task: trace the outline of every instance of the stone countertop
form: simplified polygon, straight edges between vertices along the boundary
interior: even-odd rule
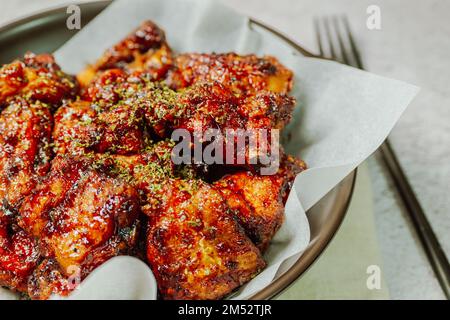
[[[312,51],[317,51],[313,27],[313,17],[344,13],[348,16],[366,68],[372,72],[412,83],[421,87],[422,91],[410,106],[392,133],[390,138],[404,168],[446,253],[450,256],[450,203],[448,195],[450,176],[450,63],[448,58],[450,49],[450,26],[448,22],[450,2],[443,0],[325,0],[314,1],[298,0],[222,0],[239,11],[273,26]],[[374,156],[368,160],[372,183],[376,227],[384,264],[383,271],[392,299],[440,299],[444,297],[397,194],[378,157]],[[0,24],[45,8],[72,2],[64,0],[0,0]],[[369,30],[366,26],[368,5],[378,5],[381,10],[381,30]]]

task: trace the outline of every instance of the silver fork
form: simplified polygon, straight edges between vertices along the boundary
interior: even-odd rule
[[[394,182],[405,206],[418,236],[430,263],[446,297],[450,300],[450,266],[446,256],[413,190],[394,152],[388,139],[381,146],[379,150],[392,179]],[[329,59],[364,70],[360,54],[351,31],[347,16],[334,16],[314,19],[314,25],[321,58]]]

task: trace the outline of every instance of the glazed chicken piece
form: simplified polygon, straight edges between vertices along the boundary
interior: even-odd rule
[[[139,153],[148,145],[149,136],[146,122],[144,118],[145,109],[162,102],[160,96],[158,101],[154,95],[162,90],[158,84],[150,81],[149,74],[142,75],[139,73],[129,74],[119,69],[112,69],[101,74],[84,92],[81,99],[75,101],[62,106],[55,114],[55,127],[53,132],[56,154],[85,154],[89,152],[118,154],[127,155]]]
[[[37,101],[29,102],[22,98],[18,97],[8,102],[8,106],[1,112],[0,119],[0,286],[5,286],[17,291],[22,292],[26,290],[27,277],[32,271],[39,257],[37,246],[33,238],[28,236],[25,232],[15,225],[17,210],[24,198],[32,191],[35,186],[46,174],[50,166],[52,117],[49,106]]]
[[[254,55],[247,55],[241,56],[235,53],[211,54],[187,53],[178,55],[175,57],[173,66],[168,73],[166,81],[171,88],[177,89],[189,87],[196,83],[209,82],[218,82],[239,95],[253,95],[261,91],[270,91],[276,93],[286,94],[292,89],[293,73],[279,62],[276,58],[269,56],[260,58]]]
[[[0,210],[7,212],[14,211],[20,203],[24,197],[30,193],[38,181],[47,173],[50,166],[51,149],[50,145],[51,141],[52,119],[49,106],[40,102],[29,102],[21,98],[16,98],[1,112],[0,119]]]
[[[241,227],[237,224],[220,193],[213,187],[195,178],[192,168],[184,167],[180,173],[170,159],[173,142],[162,141],[154,145],[144,153],[130,156],[112,155],[102,159],[102,165],[108,165],[112,173],[122,177],[131,183],[141,193],[141,208],[148,218],[147,249],[147,259],[156,277],[162,297],[166,299],[218,299],[226,295],[256,275],[265,265],[258,250],[245,235]]]
[[[173,127],[178,128],[183,128],[193,131],[196,127],[212,128],[216,128],[223,132],[227,129],[281,129],[289,122],[295,102],[293,98],[281,94],[277,94],[267,91],[262,91],[251,97],[242,98],[235,95],[228,87],[216,82],[212,83],[204,83],[195,85],[179,93],[178,101],[184,108],[183,113],[175,121]]]
[[[72,79],[61,72],[50,55],[39,55],[27,54],[23,61],[16,61],[1,68],[0,73],[0,107],[3,106],[0,117],[0,210],[14,210],[21,201],[34,187],[38,180],[48,172],[50,166],[51,152],[51,135],[53,123],[52,109],[61,103],[63,99],[71,97],[76,89]]]
[[[235,93],[241,95],[253,95],[260,91],[268,91],[285,94],[292,89],[293,73],[285,67],[275,58],[270,56],[260,57],[253,55],[240,55],[233,53],[210,54],[200,53],[189,53],[174,55],[168,45],[163,31],[151,21],[145,21],[139,27],[123,40],[108,50],[104,54],[96,63],[80,73],[77,77],[81,84],[86,86],[102,71],[117,68],[129,71],[144,71],[150,73],[154,80],[165,80],[170,87],[176,90],[189,87],[195,84],[207,82],[218,82]]]
[[[293,181],[296,175],[307,168],[305,163],[291,156],[284,156],[281,162],[278,172],[274,175],[261,175],[248,171],[243,171],[226,176],[214,183],[215,188],[221,193],[229,207],[233,215],[244,229],[247,235],[259,249],[263,252],[267,249],[271,240],[283,222],[284,212],[284,204],[286,201]]]
[[[82,97],[83,101],[89,101],[99,112],[127,108],[133,110],[133,115],[128,119],[138,122],[144,120],[145,124],[151,128],[157,135],[163,137],[173,120],[183,115],[184,106],[177,102],[178,94],[163,84],[153,81],[151,77],[148,73],[135,72],[131,74],[119,69],[111,69],[100,74],[92,84],[84,90]]]
[[[172,161],[171,157],[173,148],[175,144],[172,140],[164,140],[147,147],[143,152],[133,155],[118,155],[114,154],[108,155],[96,155],[97,163],[109,168],[110,175],[117,176],[133,185],[140,195],[141,205],[144,211],[154,210],[159,207],[161,200],[164,195],[162,191],[167,183],[172,179],[199,179],[197,172],[191,165],[175,165]]]
[[[85,154],[91,151],[102,153],[109,152],[119,154],[130,154],[140,152],[144,147],[147,134],[145,132],[143,119],[133,107],[125,104],[114,106],[114,108],[102,109],[88,101],[79,100],[70,103],[59,108],[55,114],[55,126],[53,132],[53,137],[55,145],[55,150],[57,154]]]
[[[3,110],[0,116],[0,286],[5,286],[17,291],[22,292],[26,290],[27,277],[32,271],[39,257],[37,246],[33,238],[29,237],[26,233],[15,225],[14,221],[17,210],[24,197],[29,194],[38,182],[48,171],[51,150],[49,146],[51,134],[51,114],[48,106],[38,102],[30,103],[21,98],[16,98]]]
[[[0,199],[3,209],[13,209],[34,187],[37,181],[47,173],[50,166],[51,150],[50,146],[53,123],[52,109],[58,106],[64,99],[72,97],[76,90],[76,86],[70,77],[61,72],[58,65],[56,65],[51,55],[35,55],[30,53],[26,55],[23,61],[16,61],[1,68],[0,73],[0,107],[4,107],[0,117]]]
[[[37,244],[32,237],[28,236],[23,230],[12,231],[10,219],[4,212],[0,211],[0,285],[11,289],[18,292],[26,292],[27,288],[27,282],[28,276],[32,273],[34,268],[38,264],[39,254]]]
[[[72,78],[62,73],[50,54],[36,55],[29,53],[24,58],[3,66],[0,70],[0,219],[0,285],[8,287],[16,291],[22,292],[26,291],[27,277],[31,274],[39,259],[38,243],[16,224],[17,212],[23,200],[45,176],[50,168],[51,150],[51,135],[53,124],[53,117],[51,111],[65,99],[73,96],[77,88]]]
[[[34,300],[46,300],[52,297],[52,295],[66,296],[79,284],[80,278],[79,270],[77,266],[68,270],[72,273],[68,276],[61,271],[61,268],[54,258],[47,259],[47,258],[40,261],[28,278],[26,293],[28,297]]]
[[[128,74],[116,68],[105,72],[89,86],[83,95],[83,100],[88,101],[97,109],[106,110],[114,110],[122,108],[131,108],[136,115],[129,118],[139,120],[143,117],[146,124],[153,132],[162,137],[167,137],[172,130],[182,128],[192,132],[197,128],[205,129],[210,128],[216,128],[223,132],[227,129],[281,129],[290,119],[295,100],[287,95],[264,91],[259,92],[254,97],[240,98],[226,87],[217,82],[197,84],[185,90],[178,92],[173,91],[163,84],[152,82],[147,73],[136,73]]]
[[[228,212],[227,206],[221,195],[214,188],[199,180],[177,180],[173,179],[162,189],[163,199],[157,209],[145,211],[149,218],[147,248],[147,258],[157,280],[160,292],[164,299],[220,299],[251,279],[263,269],[265,264],[258,249],[253,245],[233,218]]]
[[[74,78],[62,72],[59,67],[55,62],[53,56],[48,54],[44,54],[36,55],[28,52],[22,60],[17,60],[9,64],[4,65],[0,70],[0,108],[6,105],[9,101],[17,96],[21,96],[31,102],[38,100],[46,103],[58,105],[64,99],[73,97],[76,94],[77,86]]]
[[[152,79],[157,80],[162,79],[172,62],[172,52],[166,41],[165,34],[160,28],[150,21],[145,21],[139,27],[123,40],[105,52],[103,56],[95,63],[79,74],[77,78],[83,86],[87,86],[95,77],[97,73],[105,70],[118,68],[129,71],[144,70],[151,74]]]
[[[221,83],[198,84],[177,93],[161,83],[154,83],[146,73],[137,73],[127,74],[124,70],[112,69],[103,73],[85,90],[82,99],[59,109],[56,115],[54,136],[57,152],[84,152],[88,151],[103,152],[107,151],[118,154],[130,154],[138,152],[146,145],[146,136],[155,135],[167,139],[175,129],[185,129],[191,135],[199,132],[203,135],[211,129],[215,129],[224,136],[231,130],[236,130],[236,136],[230,139],[235,151],[232,159],[226,159],[228,164],[253,165],[253,158],[258,159],[261,155],[272,154],[271,135],[274,129],[281,129],[289,122],[295,100],[287,95],[264,91],[258,93],[254,96],[243,98],[237,96]],[[237,146],[240,135],[247,135],[257,140],[261,132],[255,129],[265,129],[268,139],[261,139],[258,148],[253,149],[247,144],[243,150],[238,150]],[[121,110],[127,110],[128,116],[123,118],[118,115]]]
[[[168,141],[162,141],[146,148],[146,150],[138,154],[125,156],[123,155],[98,155],[97,162],[108,167],[111,174],[117,176],[133,185],[140,195],[141,206],[144,206],[157,201],[161,196],[162,185],[166,182],[166,180],[175,176],[175,168],[170,157],[172,148],[174,144]]]
[[[106,168],[96,165],[86,158],[75,158],[59,156],[53,162],[49,176],[26,198],[20,209],[18,223],[22,228],[35,237],[39,238],[42,256],[55,261],[56,271],[66,277],[71,275],[74,268],[79,268],[82,279],[99,265],[112,257],[129,251],[135,244],[139,210],[139,201],[137,192],[130,185],[118,178],[112,177],[106,174]],[[30,287],[29,291],[33,298],[46,299],[48,293],[45,288]],[[32,281],[31,286],[52,281],[48,280]],[[67,294],[63,289],[59,294]]]

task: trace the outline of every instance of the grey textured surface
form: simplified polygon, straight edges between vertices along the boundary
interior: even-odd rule
[[[448,195],[450,176],[450,63],[448,59],[450,48],[450,25],[448,21],[450,9],[450,1],[440,0],[328,0],[324,1],[288,0],[223,0],[229,5],[278,29],[311,50],[316,50],[312,20],[314,16],[346,13],[350,19],[367,68],[372,72],[406,81],[422,87],[422,91],[407,111],[391,135],[392,142],[409,177],[446,252],[450,255],[450,203]],[[391,297],[395,299],[441,299],[443,295],[421,249],[384,169],[374,157],[369,162],[374,192],[376,225],[384,262],[384,270]],[[35,11],[72,1],[60,0],[0,0],[0,24]],[[381,10],[381,30],[368,30],[366,26],[367,15],[366,10],[369,5],[378,5]]]
[[[400,200],[395,193],[393,184],[377,156],[373,156],[368,161],[372,184],[374,202],[375,222],[378,233],[378,239],[382,254],[383,259],[384,273],[390,292],[391,299],[443,299],[445,298],[424,253],[420,248],[412,228],[411,221],[408,219]]]

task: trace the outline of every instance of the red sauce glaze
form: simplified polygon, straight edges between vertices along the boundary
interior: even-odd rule
[[[283,222],[284,216],[284,204],[289,193],[295,175],[306,169],[305,163],[290,156],[283,156],[278,172],[274,175],[261,176],[253,172],[239,172],[232,174],[226,176],[214,183],[215,186],[224,197],[233,215],[244,229],[249,238],[257,245],[259,249],[263,252],[268,248],[271,240]]]
[[[63,99],[74,97],[77,91],[77,85],[74,78],[63,73],[55,62],[53,56],[46,54],[36,55],[31,53],[27,53],[23,60],[17,60],[9,64],[3,66],[0,70],[0,106],[4,105],[12,98],[18,94],[32,101],[38,100],[42,102],[53,104],[59,104]]]
[[[122,181],[107,175],[99,168],[85,159],[78,159],[59,156],[54,160],[54,164],[49,176],[36,189],[30,196],[26,197],[20,209],[19,224],[24,230],[39,238],[42,256],[57,261],[57,270],[63,276],[69,276],[71,271],[75,267],[80,269],[81,276],[84,277],[96,267],[110,258],[117,255],[129,252],[135,245],[139,211],[140,212],[138,195],[135,189]],[[38,288],[30,288],[37,296]]]
[[[160,205],[156,210],[148,210],[149,222],[147,244],[147,257],[157,280],[161,294],[166,299],[217,299],[221,298],[256,275],[266,265],[257,249],[245,235],[231,215],[227,213],[228,209],[223,199],[218,192],[208,185],[199,181],[191,181],[173,180],[165,186],[163,192],[164,196]]]
[[[212,54],[186,53],[176,56],[174,64],[167,77],[167,82],[171,87],[179,89],[191,86],[196,83],[207,82],[218,82],[232,89],[232,91],[242,95],[256,94],[257,92],[268,90],[279,93],[288,93],[292,87],[293,74],[274,58],[269,56],[262,58],[257,57],[253,55],[240,56],[234,53]]]

